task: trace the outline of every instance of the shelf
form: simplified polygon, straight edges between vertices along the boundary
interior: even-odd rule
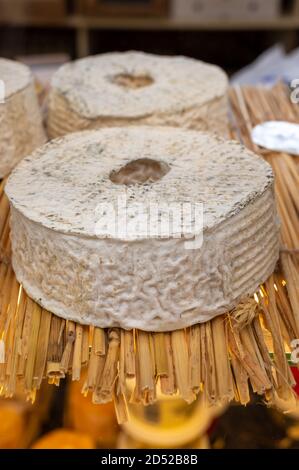
[[[128,18],[122,17],[120,18],[86,17],[74,15],[57,20],[49,19],[22,18],[11,20],[0,19],[0,25],[16,26],[23,27],[42,27],[65,28],[72,28],[76,29],[80,28],[93,29],[118,29],[141,30],[192,30],[196,31],[225,30],[232,30],[236,31],[241,30],[286,30],[299,29],[299,16],[283,16],[279,18],[271,20],[250,21],[246,20],[242,21],[228,21],[223,20],[211,21],[193,21],[180,19],[166,18]]]

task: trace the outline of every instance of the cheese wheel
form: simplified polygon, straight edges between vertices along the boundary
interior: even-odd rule
[[[75,131],[115,126],[142,125],[158,126],[163,125],[211,131],[226,136],[228,132],[227,103],[228,80],[225,72],[216,66],[185,57],[172,57],[147,54],[140,52],[126,52],[124,53],[110,53],[85,58],[63,65],[54,76],[49,101],[48,128],[49,135],[53,138]]]
[[[36,148],[44,143],[46,139],[42,124],[41,116],[35,92],[33,78],[28,67],[20,63],[0,58],[0,77],[1,95],[0,112],[0,132],[1,136],[0,145],[0,178],[6,176],[17,163],[25,156],[29,154]]]
[[[77,133],[52,141],[21,162],[9,178],[6,189],[11,205],[11,233],[14,271],[29,295],[45,308],[64,318],[101,327],[138,328],[149,331],[167,331],[186,327],[199,322],[204,322],[229,310],[248,294],[253,294],[258,287],[273,271],[279,254],[278,225],[274,196],[272,168],[265,161],[237,143],[204,133],[164,127],[127,127]]]

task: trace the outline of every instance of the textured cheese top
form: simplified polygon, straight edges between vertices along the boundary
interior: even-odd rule
[[[128,204],[153,202],[169,204],[191,202],[204,204],[204,228],[212,228],[229,217],[237,213],[253,199],[262,194],[274,182],[271,168],[266,162],[246,149],[236,142],[228,141],[202,133],[170,128],[133,127],[131,128],[110,128],[73,134],[53,141],[35,152],[32,156],[25,158],[13,172],[6,186],[6,191],[13,205],[28,218],[54,230],[93,237],[98,219],[97,208],[103,203],[117,203],[117,198],[126,191]],[[133,161],[140,159],[150,159],[167,168],[165,175],[157,181],[148,181],[142,184],[116,184],[110,176]],[[102,236],[114,237],[107,228]],[[130,217],[142,217],[139,210]],[[136,238],[140,238],[140,234],[136,233]]]
[[[53,77],[52,88],[65,97],[72,109],[85,118],[93,119],[100,116],[110,118],[116,117],[137,118],[143,117],[157,112],[164,113],[178,112],[191,107],[204,105],[212,100],[223,96],[226,92],[228,84],[227,76],[219,67],[189,58],[179,56],[175,57],[151,55],[140,52],[128,52],[124,53],[109,53],[85,58],[67,64],[61,67]],[[134,78],[142,84],[133,87],[127,86],[129,81]]]
[[[3,80],[5,85],[5,98],[8,98],[19,91],[23,90],[32,80],[32,76],[29,68],[23,64],[13,61],[2,58],[0,58],[0,80]]]

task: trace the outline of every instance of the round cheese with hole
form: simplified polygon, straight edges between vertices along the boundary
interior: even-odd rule
[[[43,435],[33,443],[31,449],[96,449],[96,444],[92,437],[87,433],[82,433],[71,429],[65,428],[57,428]]]
[[[178,56],[174,57],[153,55],[133,51],[122,53],[109,53],[85,58],[63,65],[54,76],[49,100],[48,131],[51,137],[56,137],[79,130],[116,126],[140,125],[161,126],[175,126],[213,132],[226,136],[228,132],[227,103],[228,80],[225,72],[218,67],[190,58]]]
[[[6,176],[17,163],[25,156],[29,154],[36,148],[45,142],[45,134],[43,129],[41,116],[34,87],[33,78],[28,67],[20,63],[0,58],[0,133],[1,137],[0,142],[0,178]]]
[[[163,127],[129,127],[125,128],[109,128],[72,134],[52,141],[22,161],[9,178],[6,189],[11,205],[11,233],[14,269],[18,280],[29,295],[45,308],[64,318],[101,327],[138,328],[149,331],[167,331],[186,327],[199,322],[204,322],[231,309],[242,299],[256,290],[273,272],[279,253],[279,229],[274,198],[272,169],[266,162],[238,143],[200,132]]]

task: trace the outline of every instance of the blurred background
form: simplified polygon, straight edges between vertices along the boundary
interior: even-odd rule
[[[0,0],[0,56],[20,60],[31,66],[36,77],[41,103],[44,101],[52,74],[65,61],[97,53],[135,49],[158,54],[185,55],[220,65],[227,71],[233,82],[270,85],[279,79],[289,81],[299,75],[299,0]],[[199,401],[190,407],[176,398],[168,399],[148,408],[131,407],[132,421],[121,428],[117,425],[113,405],[94,405],[80,393],[84,380],[83,376],[80,382],[63,382],[59,388],[45,384],[33,404],[26,402],[21,395],[16,399],[0,400],[0,448],[32,447],[37,448],[122,448],[155,447],[236,448],[299,448],[299,413],[282,409],[279,403],[277,409],[266,408],[260,397],[252,396],[252,404],[246,408],[233,404],[227,408],[208,409]]]
[[[182,54],[220,65],[231,75],[252,62],[265,51],[270,49],[266,57],[262,57],[262,65],[266,63],[268,72],[266,79],[271,79],[286,59],[286,55],[295,50],[299,44],[299,0],[0,0],[0,56],[11,58],[20,58],[35,66],[37,71],[43,65],[43,76],[50,71],[50,66],[67,60],[107,51],[137,49],[147,52],[172,55]],[[296,53],[292,63],[298,62]],[[271,66],[277,69],[271,74]],[[290,68],[290,62],[285,68]]]

